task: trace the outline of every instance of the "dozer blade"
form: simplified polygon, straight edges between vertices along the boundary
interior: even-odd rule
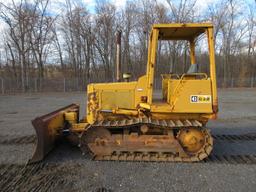
[[[68,124],[65,120],[64,115],[65,112],[75,111],[75,112],[79,113],[79,106],[75,104],[72,104],[57,110],[48,114],[38,117],[33,120],[32,121],[32,125],[33,125],[36,132],[37,138],[37,142],[36,147],[34,153],[32,157],[28,162],[29,163],[34,163],[42,160],[53,148],[55,144],[56,140],[62,136],[62,131],[63,129],[67,129]]]

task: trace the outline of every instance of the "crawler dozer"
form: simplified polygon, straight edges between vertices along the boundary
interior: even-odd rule
[[[80,120],[79,117],[79,105],[72,104],[49,114],[36,118],[32,122],[37,135],[37,144],[35,152],[33,156],[30,160],[30,164],[41,160],[50,152],[58,138],[65,137],[74,144],[81,148],[82,154],[90,152],[95,160],[154,161],[158,161],[193,162],[202,160],[210,154],[213,148],[213,140],[208,129],[205,126],[209,119],[216,119],[218,108],[215,67],[213,28],[211,23],[178,23],[174,24],[156,24],[152,26],[148,46],[148,57],[146,74],[138,78],[138,81],[130,81],[107,83],[97,83],[89,84],[87,88],[87,105],[86,116]],[[191,64],[187,73],[181,74],[162,74],[162,98],[158,99],[153,98],[154,80],[154,73],[156,65],[157,49],[159,41],[172,41],[170,40],[178,41],[179,40],[188,41],[190,49],[190,58]],[[198,72],[198,67],[195,56],[195,42],[199,36],[204,35],[207,37],[209,57],[209,74]]]

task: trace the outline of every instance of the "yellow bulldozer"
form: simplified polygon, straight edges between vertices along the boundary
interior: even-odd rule
[[[87,88],[87,106],[86,115],[83,119],[79,120],[79,105],[73,104],[43,116],[35,118],[32,122],[37,135],[37,145],[33,156],[29,162],[31,163],[40,161],[47,155],[54,146],[57,139],[61,137],[66,137],[73,143],[81,148],[82,153],[86,153],[90,152],[95,160],[141,161],[160,161],[191,162],[199,161],[205,159],[211,152],[213,148],[213,140],[208,129],[205,126],[209,119],[215,119],[218,111],[218,107],[214,50],[213,27],[211,23],[174,23],[170,24],[153,24],[149,39],[147,67],[145,75],[139,77],[137,81],[130,81],[107,83],[97,83],[89,84]],[[157,99],[153,98],[154,80],[154,73],[156,66],[157,49],[159,41],[170,41],[175,40],[189,41],[191,65],[187,73],[181,74],[162,74],[162,97]],[[202,33],[206,35],[208,41],[209,63],[209,74],[198,72],[198,67],[195,56],[195,42]]]

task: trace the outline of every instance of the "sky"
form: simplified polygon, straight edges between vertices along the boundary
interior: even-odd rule
[[[117,7],[121,8],[125,6],[126,0],[111,0],[113,4],[114,3]],[[202,7],[208,6],[207,5],[211,2],[215,0],[198,0],[198,4]],[[92,10],[95,4],[95,0],[83,0],[87,5],[88,3],[88,7],[92,8]],[[157,0],[157,2],[160,2],[167,5],[168,6],[167,2],[165,1],[167,0]]]
[[[50,3],[48,7],[49,11],[53,14],[57,14],[61,13],[63,9],[63,5],[64,5],[66,0],[49,0]],[[222,0],[197,0],[196,5],[200,15],[200,12],[204,12],[204,10],[208,8],[212,3],[217,2]],[[94,9],[96,2],[97,1],[104,1],[106,0],[72,0],[78,4],[85,4],[89,12],[93,13],[95,12]],[[127,0],[112,0],[108,0],[112,3],[119,9],[120,9],[124,8]],[[1,19],[0,20],[0,35],[4,28],[5,30],[5,25]],[[156,0],[156,2],[164,4],[168,8],[169,6],[166,0]],[[4,0],[0,0],[0,3],[9,4],[7,3],[12,3],[12,0]],[[256,0],[242,0],[250,4],[254,4],[254,1]],[[19,2],[22,0],[13,0],[15,2]],[[171,0],[174,2],[178,2],[180,0]],[[128,0],[129,1],[134,1],[132,0]],[[30,0],[26,0],[29,1],[31,1]],[[0,38],[1,40],[1,36]]]
[[[85,4],[90,12],[94,12],[94,7],[96,3],[96,0],[74,0],[78,3],[80,3]],[[51,7],[54,9],[56,10],[54,11],[60,10],[61,4],[62,4],[66,1],[64,0],[50,0]],[[124,7],[127,0],[108,0],[111,2],[118,8],[122,8]],[[197,0],[197,4],[200,8],[204,8],[208,6],[206,5],[210,5],[208,4],[212,2],[215,0]],[[12,2],[12,0],[0,0],[0,2],[7,4]],[[157,2],[162,3],[168,6],[166,0],[156,0]],[[21,0],[14,0],[14,2],[18,2]],[[131,1],[133,0],[128,0]],[[176,1],[178,0],[173,0]],[[252,1],[254,0],[250,0]]]
[[[61,13],[66,0],[49,0],[48,11],[49,9],[52,14],[57,14]],[[86,5],[86,6],[89,11],[89,12],[94,13],[94,8],[97,0],[76,0],[72,0],[79,4],[81,3],[82,4]],[[197,5],[200,11],[201,10],[206,9],[208,5],[217,0],[197,0]],[[127,0],[108,0],[112,3],[119,9],[120,9],[124,8]],[[164,4],[166,7],[170,7],[169,6],[166,1],[167,0],[156,0],[156,2]],[[12,0],[0,0],[0,3],[5,3],[3,4],[7,5],[12,3]],[[1,32],[5,28],[5,24],[0,19],[0,34]],[[14,2],[19,2],[22,0],[14,0]],[[129,0],[127,1],[131,1],[133,0]],[[250,0],[248,1],[252,1],[254,0]],[[31,1],[30,0],[26,0],[29,1]],[[100,0],[98,0],[98,1],[102,1]],[[173,0],[176,1],[178,0]],[[1,40],[1,36],[0,38]]]
[[[49,0],[50,3],[49,4],[48,8],[52,14],[57,14],[61,13],[66,0]],[[106,0],[72,0],[75,2],[79,4],[83,4],[86,5],[86,6],[89,11],[89,12],[93,13],[95,12],[94,9],[96,2],[97,1],[108,1]],[[222,0],[197,0],[196,5],[199,11],[202,12],[210,6],[211,6],[211,3],[217,2]],[[107,0],[109,1],[115,5],[118,9],[121,9],[125,7],[126,1],[134,1],[132,0]],[[20,2],[22,0],[0,0],[0,3],[8,4],[13,2],[12,1],[16,2]],[[170,7],[169,6],[166,0],[156,0],[156,2],[164,4],[166,7]],[[0,19],[0,33],[5,28],[4,24]],[[256,0],[242,0],[250,4],[254,4],[254,1]],[[177,2],[180,0],[172,0],[172,2]],[[30,1],[31,0],[26,0],[26,1]],[[1,9],[1,5],[0,7]]]
[[[52,11],[57,13],[61,12],[61,8],[63,4],[64,4],[66,0],[49,0],[50,2],[50,7],[49,7]],[[73,0],[74,1],[75,1],[78,3],[85,4],[89,11],[92,13],[94,12],[94,7],[96,3],[97,0]],[[203,10],[207,8],[210,4],[217,1],[222,1],[220,0],[197,0],[196,4],[199,10]],[[111,2],[118,8],[124,8],[127,0],[108,0]],[[156,2],[161,3],[167,6],[167,7],[170,5],[168,5],[166,0],[156,0]],[[0,0],[1,3],[7,4],[12,2],[12,0]],[[254,3],[255,0],[243,0],[249,3]],[[19,2],[22,0],[14,0],[14,2]],[[174,2],[178,2],[180,0],[171,0]],[[99,1],[105,1],[103,0],[98,0]],[[129,0],[127,1],[131,1],[133,0]],[[34,0],[31,0],[32,1]]]

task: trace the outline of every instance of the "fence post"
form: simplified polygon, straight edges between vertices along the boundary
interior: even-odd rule
[[[1,91],[3,95],[5,93],[4,88],[4,80],[5,79],[1,78]]]
[[[35,89],[35,92],[37,92],[37,78],[34,78],[35,82],[34,80]]]
[[[255,87],[254,86],[254,77],[252,75],[251,80],[251,88]]]
[[[66,81],[64,77],[63,82],[63,91],[66,92]]]
[[[232,76],[231,81],[231,88],[235,87],[234,86],[234,80]]]

